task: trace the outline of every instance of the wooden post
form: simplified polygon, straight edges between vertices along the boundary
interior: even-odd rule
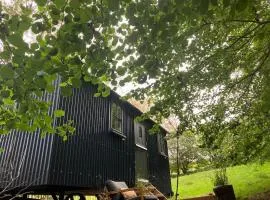
[[[179,130],[177,130],[176,135],[177,139],[177,143],[176,152],[177,153],[176,157],[176,161],[177,175],[176,189],[175,196],[175,200],[178,200],[179,192],[178,194],[179,184],[179,178],[180,172],[179,167],[180,169],[179,160]]]

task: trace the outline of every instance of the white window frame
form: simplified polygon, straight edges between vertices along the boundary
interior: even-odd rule
[[[121,106],[117,103],[113,101],[112,103],[111,101],[110,112],[110,128],[112,132],[123,137],[127,137],[124,135],[123,128],[124,119],[123,114],[123,110]],[[119,120],[121,124],[121,129],[119,129],[115,127],[113,127],[113,120]],[[119,119],[117,115],[113,113],[113,108],[114,104],[118,110],[119,109],[121,113],[120,114],[121,118]],[[116,118],[118,119],[115,119]]]
[[[142,123],[134,122],[134,130],[135,144],[136,146],[141,148],[145,150],[147,150],[147,136],[145,127]],[[142,130],[141,134],[142,134],[140,137],[140,129]]]
[[[164,134],[160,133],[159,134],[158,132],[157,137],[158,150],[160,154],[167,157],[166,144],[166,142]]]

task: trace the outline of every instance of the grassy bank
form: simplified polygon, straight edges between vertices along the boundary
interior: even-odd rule
[[[254,195],[254,194],[270,190],[270,161],[262,165],[256,164],[252,164],[244,165],[233,167],[228,168],[227,173],[228,171],[229,182],[233,185],[237,198],[242,199],[246,197]],[[181,199],[182,198],[198,196],[212,192],[213,184],[212,185],[213,170],[202,172],[193,174],[180,177],[180,186],[179,191]],[[174,193],[176,186],[176,178],[172,178],[172,186]]]

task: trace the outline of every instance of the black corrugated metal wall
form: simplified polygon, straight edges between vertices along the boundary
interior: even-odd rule
[[[15,187],[28,187],[45,184],[47,183],[50,162],[50,158],[52,149],[52,144],[55,136],[47,136],[43,138],[40,137],[40,131],[38,130],[34,133],[28,133],[16,131],[12,131],[12,133],[5,135],[0,136],[0,147],[4,148],[4,152],[0,154],[0,188],[4,188],[9,189]],[[47,101],[51,101],[52,104],[48,112],[49,112],[50,116],[56,108],[57,109],[59,95],[59,87],[60,79],[57,79],[55,85],[55,92],[50,94],[46,93],[42,96],[42,100]]]
[[[130,187],[135,185],[135,153],[134,130],[134,118],[141,113],[128,103],[119,100],[119,96],[112,92],[109,98],[101,98],[94,97],[95,89],[94,85],[85,85],[79,89],[74,89],[74,95],[70,97],[63,97],[59,95],[59,88],[52,94],[45,94],[43,98],[53,102],[49,112],[52,113],[54,109],[61,109],[65,110],[65,117],[59,119],[54,123],[61,124],[69,120],[73,120],[76,128],[76,136],[70,138],[65,142],[57,136],[47,136],[41,140],[38,130],[36,134],[28,134],[15,132],[7,136],[0,136],[0,146],[5,148],[5,152],[0,154],[0,181],[1,183],[0,188],[7,186],[4,184],[6,173],[1,173],[10,167],[18,174],[10,186],[31,186],[59,186],[63,188],[68,186],[75,187],[84,187],[96,189],[101,189],[107,179],[126,181]],[[170,193],[171,189],[168,158],[163,156],[158,153],[158,149],[156,135],[150,135],[148,138],[148,161],[150,181],[164,193]],[[124,138],[109,131],[110,127],[110,109],[111,101],[115,101],[121,105],[124,113],[123,118],[124,122],[123,133],[127,136]],[[154,123],[153,122],[150,121],[146,123],[149,129]],[[58,79],[56,86],[59,85],[60,79]],[[23,162],[18,162],[23,159]]]
[[[148,141],[149,161],[149,179],[151,183],[155,186],[162,192],[167,195],[171,195],[172,192],[171,187],[170,173],[169,166],[169,158],[159,153],[158,146],[157,134],[150,134],[149,137]],[[167,150],[167,143],[165,143],[166,147]]]
[[[110,102],[113,97],[113,93],[111,98],[93,97],[95,87],[87,85],[79,89],[75,89],[72,97],[61,97],[59,107],[65,110],[65,117],[62,121],[73,120],[76,125],[76,134],[78,137],[70,137],[67,142],[63,142],[59,137],[54,142],[51,167],[50,172],[49,184],[56,185],[62,185],[101,188],[107,179],[120,180],[125,180],[130,185],[134,185],[135,180],[134,162],[135,158],[134,151],[134,130],[132,109],[128,109],[128,105],[122,103],[124,114],[124,124],[123,131],[127,138],[125,139],[109,131],[109,120]],[[119,102],[118,98],[115,99]]]

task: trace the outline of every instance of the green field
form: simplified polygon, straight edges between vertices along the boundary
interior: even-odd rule
[[[254,195],[254,194],[266,191],[270,191],[270,161],[262,165],[256,164],[240,165],[242,166],[231,167],[227,169],[229,179],[229,183],[233,185],[236,195],[238,199],[242,199],[246,197]],[[179,182],[180,183],[179,188],[180,198],[184,198],[198,196],[212,192],[213,185],[212,183],[213,171],[211,170],[209,171],[201,172],[193,174],[180,177]],[[175,193],[176,186],[176,178],[172,178],[172,188]]]

